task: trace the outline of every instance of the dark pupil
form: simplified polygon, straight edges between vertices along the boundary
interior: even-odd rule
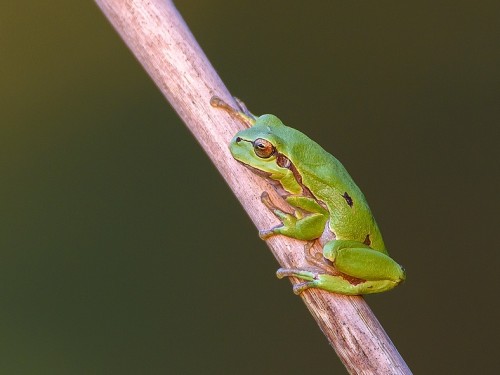
[[[262,158],[266,158],[270,157],[273,153],[273,151],[274,147],[267,141],[262,139],[258,139],[253,142],[254,148],[256,155]]]

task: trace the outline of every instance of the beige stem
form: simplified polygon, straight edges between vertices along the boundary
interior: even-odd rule
[[[232,136],[244,126],[232,118],[225,112],[212,107],[209,101],[215,94],[234,107],[238,106],[209,62],[171,1],[161,0],[96,0],[97,4],[176,111],[216,166],[255,224],[257,228],[269,228],[277,224],[276,219],[260,201],[261,191],[269,191],[274,202],[280,201],[268,184],[236,163],[229,154],[227,145]],[[411,374],[409,369],[362,297],[348,297],[317,290],[307,290],[301,296],[312,315],[350,373],[357,374]],[[303,243],[281,236],[277,236],[266,241],[282,267],[298,267],[305,264],[304,258]]]

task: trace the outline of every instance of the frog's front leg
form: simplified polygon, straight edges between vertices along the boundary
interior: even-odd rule
[[[274,235],[279,234],[298,239],[309,241],[319,238],[323,232],[329,217],[328,211],[324,208],[313,198],[300,196],[288,196],[285,200],[291,206],[296,209],[293,214],[287,213],[281,210],[272,203],[267,192],[262,192],[261,199],[265,206],[275,214],[282,222],[281,224],[268,230],[260,230],[259,234],[261,238],[266,239]]]
[[[294,291],[297,295],[307,288],[320,288],[331,292],[349,295],[370,294],[392,289],[405,279],[405,273],[403,268],[390,257],[382,252],[375,250],[364,244],[356,241],[342,240],[333,240],[326,244],[323,250],[323,256],[331,261],[333,265],[341,274],[335,275],[296,268],[290,269],[279,269],[276,275],[280,278],[288,276],[298,277],[306,281],[295,286]]]

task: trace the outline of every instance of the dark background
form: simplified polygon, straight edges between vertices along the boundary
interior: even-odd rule
[[[0,374],[169,374],[344,373],[343,367],[288,282],[275,279],[277,265],[239,205],[200,148],[92,1],[40,1],[3,2],[0,11]],[[183,16],[230,90],[245,101],[254,113],[272,113],[309,135],[342,160],[370,201],[393,257],[407,267],[408,281],[392,292],[366,298],[414,373],[491,373],[498,369],[498,308],[498,159],[500,65],[499,42],[499,6],[497,1],[425,1],[409,4],[396,1],[359,2],[231,1],[177,1]]]

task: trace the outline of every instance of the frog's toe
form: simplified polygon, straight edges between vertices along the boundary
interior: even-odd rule
[[[273,229],[270,229],[266,230],[259,230],[259,237],[264,240],[266,240],[272,236],[274,235]]]
[[[295,295],[299,295],[304,291],[307,289],[315,287],[315,282],[313,281],[307,281],[299,283],[293,285],[293,292]]]

